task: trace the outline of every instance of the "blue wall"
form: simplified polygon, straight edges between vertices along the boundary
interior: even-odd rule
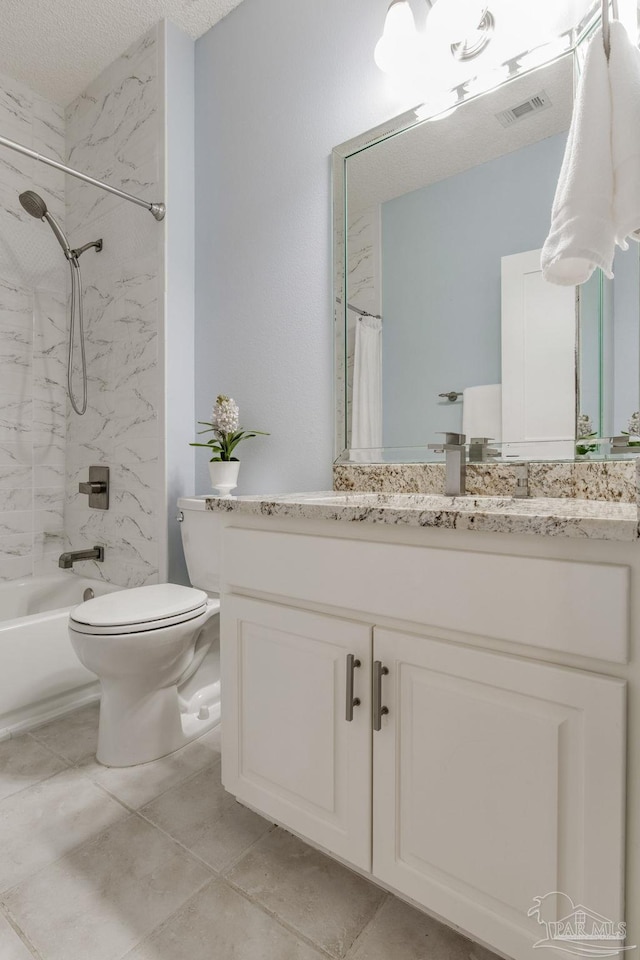
[[[270,431],[271,437],[248,440],[239,450],[242,463],[238,493],[293,491],[330,486],[333,451],[333,364],[330,155],[333,147],[413,105],[394,96],[371,55],[383,25],[389,0],[245,0],[196,43],[196,408],[197,419],[208,419],[215,394],[227,392],[240,403],[242,425]],[[205,456],[198,453],[196,483],[198,493],[210,489]]]
[[[560,134],[383,204],[382,210],[383,312],[383,435],[385,447],[412,446],[434,441],[438,431],[462,429],[462,404],[439,400],[438,393],[485,383],[501,383],[501,257],[542,247],[549,228],[551,208],[567,135]]]
[[[617,250],[614,264],[613,297],[614,301],[613,372],[609,366],[613,407],[613,416],[608,430],[615,435],[627,430],[629,418],[640,406],[639,364],[640,360],[640,260],[638,243],[631,241],[627,252]]]

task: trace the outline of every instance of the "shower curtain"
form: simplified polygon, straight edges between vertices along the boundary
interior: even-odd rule
[[[354,362],[352,411],[351,459],[370,459],[357,454],[358,450],[367,450],[379,454],[382,443],[382,321],[374,317],[363,316],[357,321],[356,328]]]

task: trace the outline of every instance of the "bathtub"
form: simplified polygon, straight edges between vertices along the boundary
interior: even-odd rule
[[[0,583],[0,740],[98,698],[99,688],[95,675],[82,666],[72,648],[67,631],[67,622],[70,609],[82,602],[84,590],[90,587],[97,597],[122,588],[63,572],[48,576],[34,577]]]

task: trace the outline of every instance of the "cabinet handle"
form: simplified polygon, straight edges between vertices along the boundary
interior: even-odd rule
[[[352,654],[348,654],[346,660],[346,706],[345,719],[349,722],[353,720],[353,706],[359,706],[361,702],[359,698],[354,698],[354,669],[361,667],[361,661]]]
[[[373,729],[380,732],[382,725],[382,716],[388,715],[389,711],[387,707],[382,705],[382,677],[389,674],[388,668],[384,666],[381,661],[375,660],[373,667]]]

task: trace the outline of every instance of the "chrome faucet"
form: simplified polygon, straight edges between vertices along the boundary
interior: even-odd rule
[[[61,553],[58,564],[61,569],[72,569],[74,563],[85,560],[95,560],[99,562],[104,562],[104,546],[95,546],[91,549]]]
[[[445,496],[463,496],[466,492],[466,450],[465,446],[466,438],[464,434],[450,433],[444,433],[445,441],[441,444],[429,444],[428,449],[445,454]]]

